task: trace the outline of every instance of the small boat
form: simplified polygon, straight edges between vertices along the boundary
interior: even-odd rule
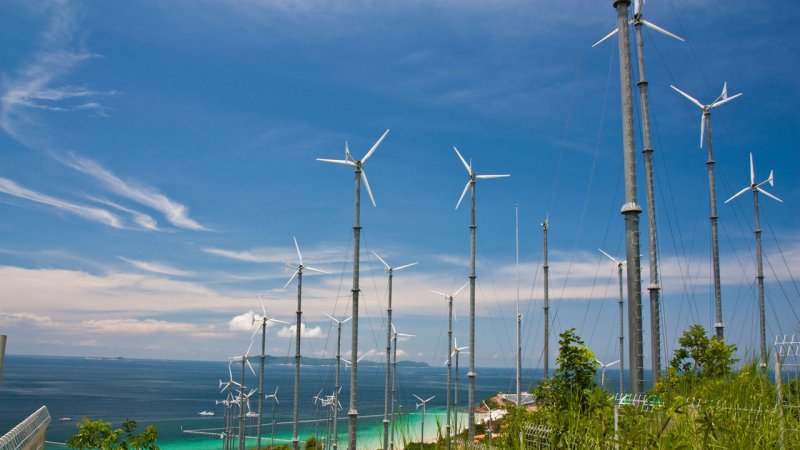
[[[247,414],[246,412],[246,417],[258,417],[258,414],[254,412],[248,412]]]
[[[72,418],[68,417],[64,417],[57,419],[61,422],[68,422],[72,421]]]
[[[198,415],[205,416],[213,416],[216,414],[212,411],[204,411],[206,410],[199,412]]]

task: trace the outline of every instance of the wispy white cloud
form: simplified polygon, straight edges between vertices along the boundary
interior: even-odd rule
[[[0,192],[19,198],[25,199],[39,204],[46,205],[79,217],[116,228],[123,228],[123,224],[119,217],[104,209],[73,203],[27,189],[8,179],[0,177]]]
[[[213,325],[203,326],[192,323],[182,322],[172,322],[150,319],[138,320],[140,319],[93,319],[81,321],[81,326],[87,331],[91,333],[110,334],[128,334],[139,335],[162,334],[175,334],[192,336],[197,337],[210,337],[222,335]]]
[[[156,231],[160,231],[156,220],[151,216],[141,212],[123,206],[111,201],[94,197],[89,197],[94,201],[114,208],[127,213],[131,215],[135,223],[147,230]]]
[[[73,153],[69,153],[58,159],[69,167],[91,176],[112,192],[163,213],[168,221],[176,227],[198,231],[208,231],[208,229],[190,217],[188,207],[167,197],[154,188],[135,181],[127,181],[123,180],[93,160],[79,156]]]
[[[177,276],[188,276],[193,274],[190,272],[181,270],[159,262],[149,262],[130,259],[123,257],[118,257],[122,260],[142,270],[154,273]]]
[[[202,250],[207,253],[238,261],[258,263],[273,263],[286,261],[270,251],[272,249],[260,248],[262,249],[244,250],[239,251],[235,250],[228,250],[216,248],[203,248]]]

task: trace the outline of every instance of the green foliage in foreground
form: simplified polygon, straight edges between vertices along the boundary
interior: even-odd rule
[[[67,446],[74,449],[91,449],[110,450],[114,449],[135,450],[160,450],[156,442],[159,433],[152,423],[140,434],[134,434],[138,425],[136,421],[129,419],[122,423],[122,428],[112,430],[110,423],[102,420],[92,421],[84,417],[76,426],[80,430],[66,441]]]
[[[527,448],[611,449],[616,448],[682,449],[717,448],[800,448],[800,408],[787,408],[784,416],[776,406],[777,392],[767,373],[754,362],[733,371],[735,346],[708,337],[702,326],[694,325],[684,333],[668,369],[645,402],[618,406],[618,427],[615,431],[615,402],[613,396],[595,385],[593,356],[572,329],[561,334],[558,367],[551,381],[541,384],[534,392],[537,396],[537,410],[511,409],[500,425],[499,436],[494,437],[494,448],[520,449],[520,435],[536,425],[547,431],[525,438]],[[784,405],[800,406],[800,382],[794,380],[784,386]],[[586,377],[592,367],[591,377]]]

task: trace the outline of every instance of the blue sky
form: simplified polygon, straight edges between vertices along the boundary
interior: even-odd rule
[[[478,365],[512,366],[516,289],[514,257],[514,204],[520,207],[520,296],[525,324],[525,366],[541,366],[541,221],[549,214],[553,333],[575,326],[602,360],[616,359],[616,268],[596,248],[623,257],[619,90],[616,41],[589,48],[616,25],[611,1],[522,2],[349,2],[247,0],[108,3],[98,1],[6,2],[0,22],[0,149],[0,331],[9,335],[9,353],[113,356],[220,360],[247,347],[249,316],[260,310],[256,296],[264,295],[269,312],[286,321],[294,316],[296,290],[280,290],[290,275],[283,262],[295,260],[292,236],[298,238],[306,263],[335,273],[307,278],[304,285],[305,355],[331,355],[335,337],[322,313],[348,314],[352,233],[352,171],[315,161],[315,157],[342,159],[346,141],[355,156],[363,155],[386,129],[392,130],[366,166],[378,208],[362,208],[363,350],[384,348],[385,276],[371,249],[396,266],[417,260],[420,264],[395,276],[395,319],[399,330],[419,336],[402,343],[402,357],[439,364],[444,358],[446,305],[428,290],[455,290],[468,279],[468,208],[453,209],[467,177],[452,148],[456,145],[479,173],[511,173],[510,179],[482,180],[478,187]],[[654,141],[667,348],[690,323],[713,323],[705,151],[698,148],[700,110],[668,88],[672,83],[704,102],[714,100],[727,80],[729,92],[745,95],[712,112],[720,221],[724,313],[729,337],[744,353],[757,348],[752,200],[747,195],[725,206],[722,202],[748,183],[748,152],[753,151],[759,180],[776,170],[776,185],[769,190],[786,202],[761,201],[767,283],[767,335],[796,332],[800,246],[798,227],[798,87],[800,6],[788,1],[778,13],[751,2],[712,0],[684,3],[654,0],[645,4],[645,17],[687,39],[685,44],[645,31]],[[271,328],[268,349],[275,355],[293,354],[286,329]],[[467,343],[467,294],[456,299],[458,342]],[[641,155],[637,149],[641,204],[645,199]]]

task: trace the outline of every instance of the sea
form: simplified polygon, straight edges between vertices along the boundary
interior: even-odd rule
[[[222,442],[218,437],[224,426],[224,406],[214,402],[225,398],[219,389],[219,380],[228,381],[228,363],[224,361],[193,361],[30,356],[6,355],[4,373],[0,382],[0,436],[45,404],[53,419],[47,431],[48,449],[65,449],[61,444],[77,431],[76,424],[83,418],[108,421],[116,428],[127,418],[137,420],[140,430],[152,423],[159,431],[158,445],[164,450],[203,449],[222,449]],[[415,395],[423,399],[435,397],[427,403],[425,419],[425,439],[435,438],[439,429],[444,429],[446,396],[446,367],[397,367],[397,424],[395,440],[400,448],[404,442],[419,441],[422,413]],[[277,387],[278,403],[264,402],[262,445],[291,442],[292,433],[293,365],[267,365],[265,369],[265,393],[272,394]],[[374,449],[382,447],[385,367],[361,365],[358,378],[359,448]],[[312,435],[322,438],[328,433],[329,409],[314,403],[313,397],[322,390],[322,395],[331,395],[335,384],[335,366],[302,366],[299,411],[301,441]],[[476,399],[483,399],[500,392],[515,391],[514,368],[476,368]],[[347,440],[350,371],[343,366],[340,373],[342,389],[339,395],[343,408],[339,413],[338,430],[340,444]],[[463,367],[459,373],[459,403],[462,408],[467,402],[467,371]],[[255,447],[257,430],[256,419],[247,418],[248,448]],[[524,372],[523,388],[533,387],[542,374],[538,369]],[[246,370],[245,385],[249,389],[258,387],[258,378]],[[239,382],[242,371],[241,364],[233,364],[234,379]],[[257,394],[251,398],[251,409],[257,410]],[[466,424],[466,413],[461,412],[460,425]],[[215,412],[215,416],[200,416],[201,411]],[[259,364],[253,361],[257,374]]]

